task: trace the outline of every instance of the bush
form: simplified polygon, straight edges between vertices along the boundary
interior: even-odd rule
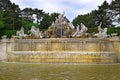
[[[3,35],[7,35],[7,38],[11,38],[12,35],[16,35],[16,31],[14,30],[0,30],[0,39]]]

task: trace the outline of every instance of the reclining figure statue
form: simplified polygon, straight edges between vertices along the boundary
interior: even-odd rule
[[[101,22],[99,26],[98,27],[98,31],[100,31],[93,36],[97,36],[99,38],[106,38],[108,36],[107,33],[107,28],[102,29],[101,27],[102,23]]]
[[[87,29],[88,30],[86,26],[82,23],[81,24],[81,30],[79,30],[79,26],[78,24],[76,32],[71,36],[74,37],[76,36],[79,37],[86,33]]]
[[[40,38],[41,37],[41,33],[39,29],[40,28],[37,28],[34,26],[33,25],[30,31],[30,35],[34,36],[35,37]]]
[[[17,37],[20,38],[25,37],[24,30],[24,28],[22,26],[21,29],[16,32]]]

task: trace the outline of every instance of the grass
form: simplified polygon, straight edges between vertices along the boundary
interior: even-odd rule
[[[52,64],[41,64],[29,63],[31,64],[27,63],[0,63],[0,80],[120,80],[120,64],[56,64],[58,63]]]

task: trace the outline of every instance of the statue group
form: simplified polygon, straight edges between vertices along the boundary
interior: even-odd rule
[[[24,28],[22,26],[21,29],[16,32],[17,37],[20,38],[31,38],[33,39],[36,38],[34,39],[38,38],[42,38],[42,35],[38,27],[37,29],[34,25],[33,27],[32,25],[31,30],[28,31],[29,35],[25,34],[24,32]]]
[[[89,33],[87,33],[88,28],[82,23],[79,24],[81,25],[77,25],[77,29],[75,31],[73,24],[69,22],[65,19],[64,14],[60,14],[58,17],[57,19],[56,17],[56,21],[52,23],[52,25],[47,29],[49,30],[47,30],[42,33],[39,29],[40,28],[37,28],[34,26],[33,25],[29,31],[29,32],[28,36],[27,34],[24,34],[24,29],[22,26],[21,29],[16,32],[16,34],[18,37],[19,38],[29,38],[34,39],[34,38],[36,39],[45,37],[43,38],[77,38],[75,37],[79,38],[83,37],[82,38],[87,36],[88,38]],[[92,36],[100,38],[106,38],[108,36],[107,33],[107,28],[102,29],[101,27],[102,23],[100,23],[99,27],[98,25],[98,30],[99,32],[95,34],[92,35]]]

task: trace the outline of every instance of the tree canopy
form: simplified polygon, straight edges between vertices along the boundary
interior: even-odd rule
[[[53,23],[60,13],[50,13],[52,14],[47,13],[40,9],[36,8],[32,9],[33,8],[25,8],[21,10],[19,7],[19,5],[17,5],[14,3],[13,3],[9,0],[0,0],[0,29],[1,33],[5,34],[4,33],[4,31],[12,30],[8,32],[10,32],[15,31],[21,28],[22,27],[24,27],[27,33],[28,30],[30,30],[31,26],[34,25],[40,29],[43,30],[47,29],[52,23],[52,21]],[[104,1],[100,6],[99,5],[97,10],[94,10],[87,14],[81,15],[79,15],[75,18],[74,18],[72,22],[75,27],[81,23],[85,24],[89,29],[90,30],[92,28],[97,28],[97,27],[102,21],[102,25],[103,29],[105,27],[113,27],[115,26],[111,23],[115,22],[120,23],[120,0],[112,0],[112,2],[110,4],[106,1]],[[65,19],[69,21],[67,18]],[[0,34],[1,36],[3,35],[1,34]]]

